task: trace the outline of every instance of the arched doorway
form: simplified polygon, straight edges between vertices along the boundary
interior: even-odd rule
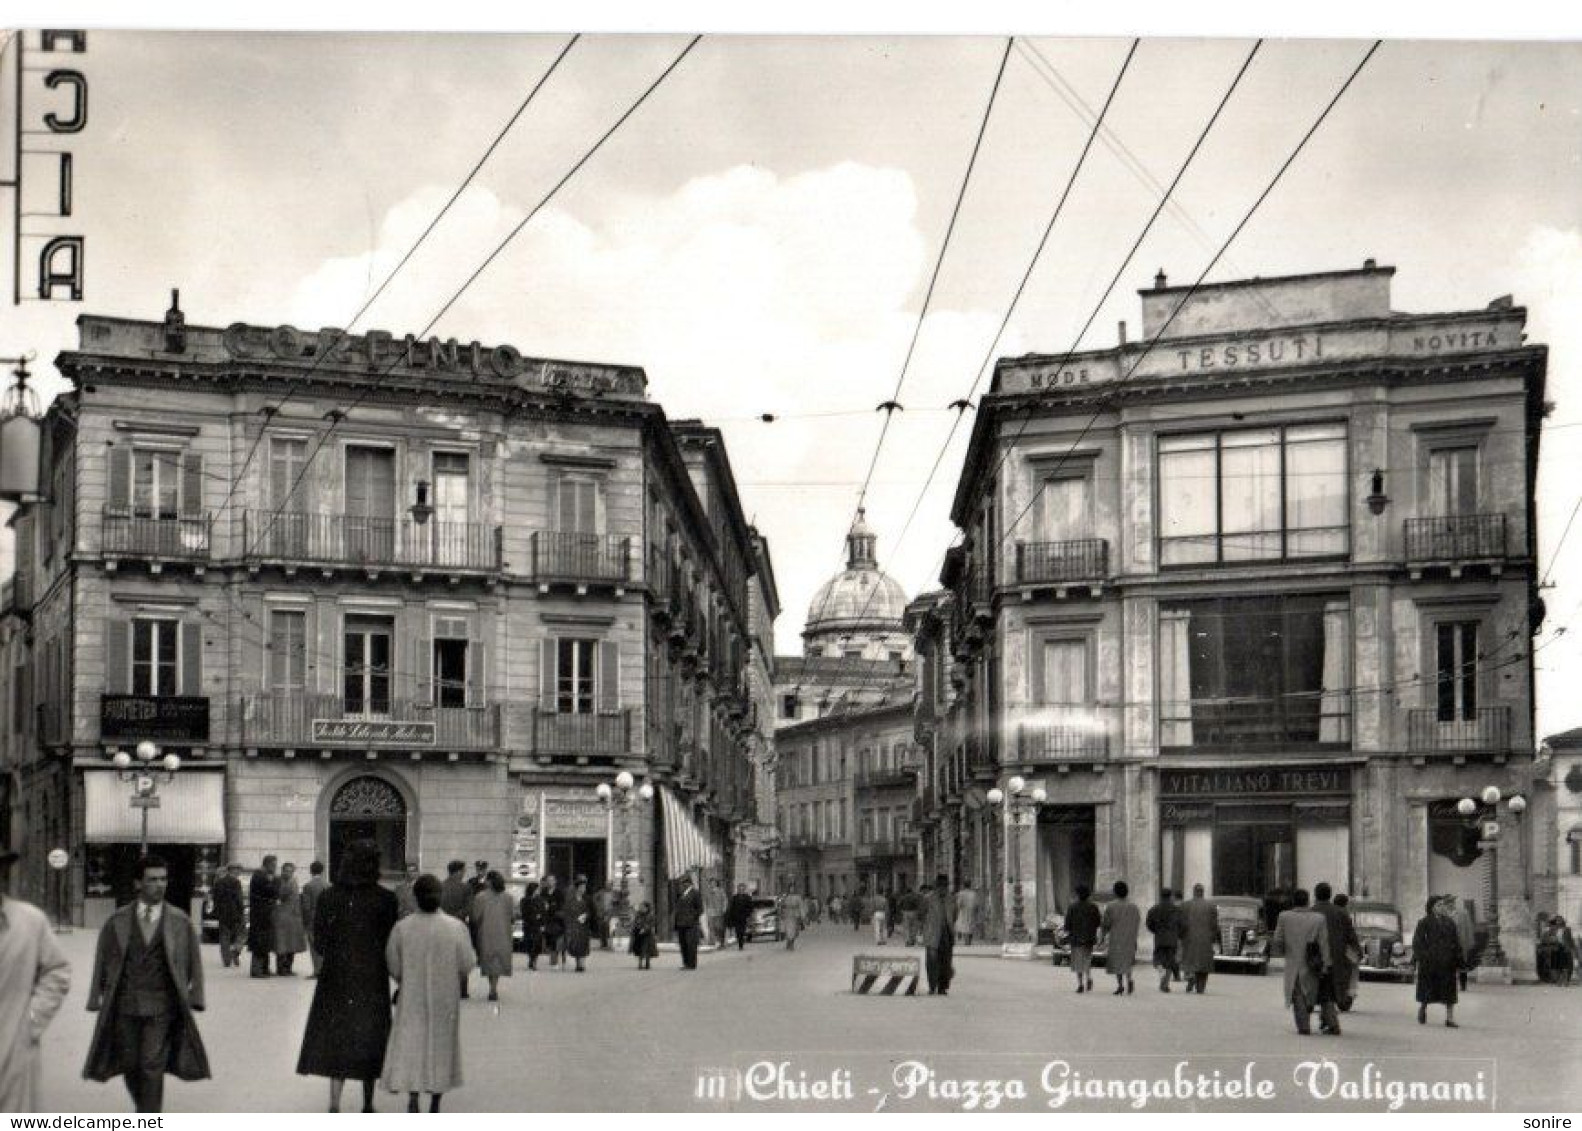
[[[347,781],[335,791],[329,810],[329,862],[331,878],[339,875],[340,862],[348,845],[360,839],[371,839],[379,847],[382,871],[400,874],[407,858],[407,836],[408,810],[405,800],[397,788],[383,778],[363,774]]]

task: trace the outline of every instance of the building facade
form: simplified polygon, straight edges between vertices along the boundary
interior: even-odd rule
[[[11,697],[34,703],[13,743],[18,811],[57,813],[70,915],[93,922],[125,896],[146,813],[150,840],[173,865],[173,898],[185,898],[222,859],[337,860],[350,839],[373,837],[391,873],[408,861],[435,872],[449,859],[486,860],[520,880],[548,873],[619,885],[665,904],[667,878],[691,865],[730,875],[740,826],[755,823],[753,755],[763,744],[749,686],[749,585],[768,557],[745,520],[718,432],[667,422],[638,369],[525,358],[512,347],[247,326],[189,328],[174,305],[163,323],[83,316],[80,345],[55,363],[72,386],[47,412],[43,478],[48,499],[22,509],[11,611],[27,623],[29,687],[12,672]],[[154,774],[159,807],[135,811],[111,757],[148,741],[183,760],[174,776]],[[594,791],[627,771],[635,788],[608,805]]]
[[[1142,297],[1141,341],[1079,354],[1001,359],[980,410],[952,510],[963,537],[941,575],[950,597],[918,613],[934,739],[929,852],[966,869],[1007,923],[1008,877],[1021,874],[1028,930],[1061,914],[1074,886],[1126,880],[1148,900],[1162,886],[1281,900],[1320,881],[1416,916],[1429,893],[1457,895],[1486,927],[1497,909],[1512,956],[1530,963],[1531,947],[1508,943],[1532,923],[1523,854],[1502,843],[1497,862],[1456,803],[1493,785],[1505,796],[1535,796],[1530,636],[1538,624],[1534,495],[1547,353],[1523,340],[1524,311],[1502,297],[1483,309],[1414,316],[1390,308],[1391,267],[1172,289],[1162,275]],[[1019,774],[1028,783],[1019,802],[988,805],[988,790]],[[1030,810],[1027,797],[1041,786],[1048,800]]]

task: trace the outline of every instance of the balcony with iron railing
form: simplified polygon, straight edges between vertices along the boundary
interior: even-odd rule
[[[1476,562],[1501,563],[1508,554],[1506,514],[1495,513],[1406,519],[1404,526],[1406,560],[1409,565],[1420,567],[1435,564],[1454,566]]]
[[[361,748],[392,747],[415,750],[498,752],[501,746],[499,704],[442,708],[429,702],[394,700],[372,704],[380,710],[352,709],[342,696],[298,691],[278,691],[241,697],[241,744],[252,747]]]
[[[479,523],[430,520],[421,524],[409,519],[388,519],[329,513],[250,511],[243,514],[243,556],[250,563],[308,564],[375,568],[384,567],[451,573],[498,572],[501,568],[500,528]]]
[[[631,710],[626,708],[581,713],[549,711],[538,707],[533,714],[532,750],[535,754],[563,757],[602,757],[623,756],[631,752]],[[684,741],[678,746],[678,755],[686,762],[687,747]]]
[[[1160,702],[1160,747],[1177,750],[1237,749],[1278,751],[1309,749],[1350,749],[1352,738],[1352,698],[1349,691],[1314,691],[1266,698],[1230,697]]]
[[[632,538],[626,536],[538,531],[531,536],[529,568],[531,577],[540,584],[559,583],[583,585],[592,583],[623,584],[633,580]]]
[[[1107,540],[1092,538],[1087,539],[1053,542],[1017,543],[1015,557],[1015,575],[1018,584],[1057,584],[1100,581],[1108,575]]]
[[[915,780],[921,764],[920,758],[909,758],[900,762],[859,766],[854,773],[854,785],[858,789],[906,786],[911,786]]]
[[[1511,713],[1510,707],[1494,707],[1463,711],[1441,712],[1438,708],[1409,709],[1407,719],[1408,726],[1407,747],[1410,753],[1484,753],[1507,754],[1513,751]]]
[[[916,833],[860,841],[852,846],[854,859],[873,859],[911,857],[916,851]]]
[[[1018,762],[1027,764],[1094,763],[1107,761],[1110,753],[1110,724],[1102,710],[1094,707],[1046,706],[1027,709],[1015,723],[1015,749]]]
[[[815,832],[798,830],[786,833],[783,839],[783,846],[789,849],[803,851],[816,850],[823,847],[822,842]]]
[[[105,507],[102,512],[102,551],[108,557],[132,557],[174,561],[203,561],[209,558],[211,541],[211,522],[208,514],[160,517],[131,514],[124,509]]]

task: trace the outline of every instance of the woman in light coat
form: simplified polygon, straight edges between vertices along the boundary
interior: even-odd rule
[[[274,945],[277,961],[277,974],[292,974],[293,956],[308,949],[301,899],[301,888],[295,877],[295,865],[288,862],[282,866],[279,883],[279,897],[273,913],[274,927]]]
[[[466,925],[440,911],[440,882],[426,873],[412,887],[418,911],[397,922],[387,945],[386,958],[391,977],[399,984],[395,1015],[385,1059],[383,1081],[386,1090],[409,1093],[408,1112],[417,1112],[420,1092],[431,1093],[430,1112],[439,1112],[442,1094],[463,1083],[458,1017],[462,982],[476,960]]]
[[[499,1001],[498,984],[500,977],[511,977],[514,953],[513,926],[515,911],[512,900],[506,892],[504,878],[498,871],[489,871],[483,889],[475,897],[471,910],[470,921],[476,934],[479,967],[489,984],[488,1001]]]
[[[787,950],[794,950],[797,937],[801,931],[805,912],[803,898],[792,889],[782,896],[779,914],[781,930],[785,938]]]

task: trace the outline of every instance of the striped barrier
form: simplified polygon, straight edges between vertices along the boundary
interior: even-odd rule
[[[854,994],[876,994],[888,996],[915,996],[922,973],[922,959],[915,956],[889,956],[859,955],[853,957],[852,990]]]

